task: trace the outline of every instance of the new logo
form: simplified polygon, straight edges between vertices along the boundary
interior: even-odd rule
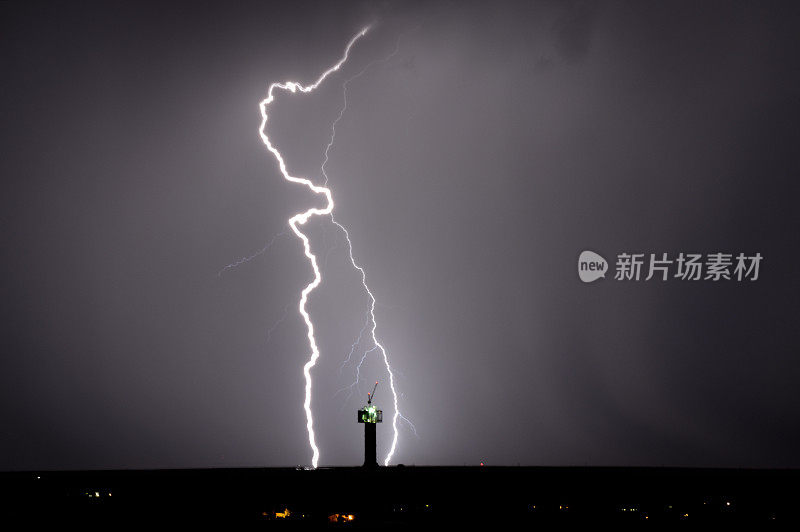
[[[587,250],[581,253],[578,260],[578,274],[581,280],[586,283],[590,283],[600,278],[604,278],[608,268],[608,263],[602,256],[592,251]]]

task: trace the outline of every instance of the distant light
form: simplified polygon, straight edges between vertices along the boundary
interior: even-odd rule
[[[352,521],[356,518],[354,514],[340,514],[336,513],[334,514],[330,514],[328,517],[329,522],[334,523],[340,522],[340,518],[343,521]]]

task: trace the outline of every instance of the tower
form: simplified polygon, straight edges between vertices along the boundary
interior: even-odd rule
[[[378,467],[376,456],[376,424],[382,422],[382,410],[376,408],[372,403],[378,382],[376,381],[373,392],[368,394],[368,404],[358,411],[358,423],[364,424],[365,430],[364,434],[365,460],[363,466],[367,468],[374,468]]]

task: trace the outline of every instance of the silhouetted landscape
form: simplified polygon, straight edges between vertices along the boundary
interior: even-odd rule
[[[373,468],[322,468],[314,470],[300,468],[4,473],[2,477],[4,514],[32,525],[77,523],[119,525],[129,523],[152,524],[213,523],[262,529],[316,526],[345,527],[403,526],[412,524],[483,523],[636,523],[643,522],[730,523],[768,525],[798,524],[797,489],[800,472],[793,470],[547,467],[392,467]]]

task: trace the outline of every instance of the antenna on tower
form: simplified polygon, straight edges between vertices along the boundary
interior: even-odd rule
[[[378,381],[376,381],[372,393],[368,393],[368,404],[371,404],[374,397],[375,392],[378,384]]]

